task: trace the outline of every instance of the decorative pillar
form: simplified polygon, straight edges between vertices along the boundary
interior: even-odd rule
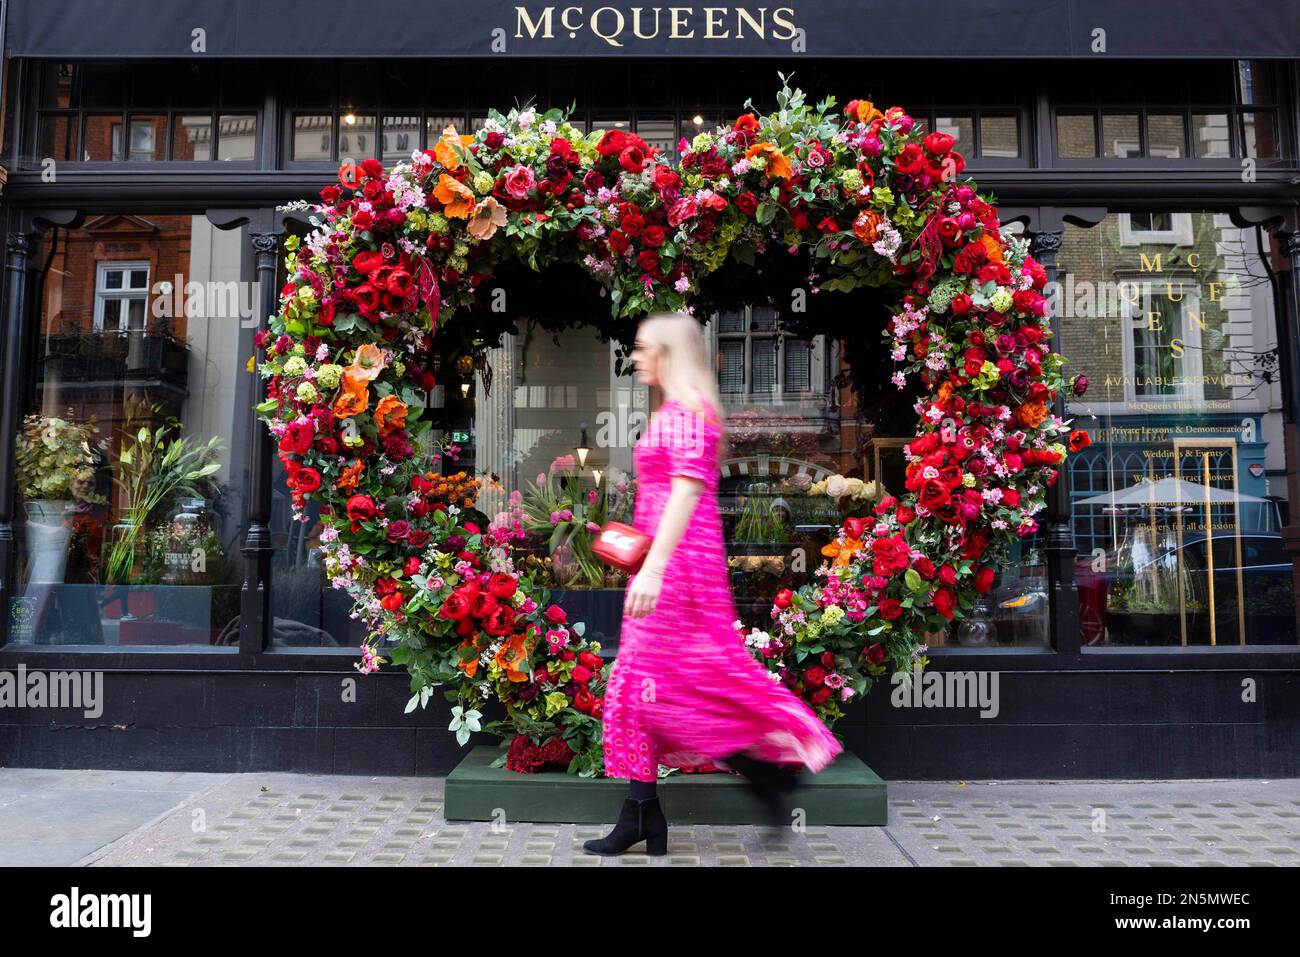
[[[247,524],[242,553],[246,562],[241,590],[239,647],[241,654],[257,654],[265,651],[273,622],[270,607],[270,568],[273,551],[270,526],[272,449],[270,436],[251,406],[247,414],[251,416]],[[254,253],[259,303],[258,331],[267,331],[270,317],[278,308],[278,290],[274,279],[283,231],[249,232]],[[264,357],[263,351],[254,347],[255,362],[259,363]]]
[[[33,237],[22,229],[22,221],[19,217],[17,230],[8,235],[6,245],[6,303],[3,350],[0,354],[0,647],[8,640],[15,569],[14,511],[17,497],[15,485],[15,460],[17,429],[20,418],[23,328],[26,311],[27,272]]]
[[[1288,497],[1288,515],[1286,524],[1281,531],[1284,546],[1292,561],[1297,620],[1300,620],[1300,211],[1286,218],[1273,234],[1287,262],[1288,269],[1280,284],[1282,288],[1276,304],[1278,309],[1277,322],[1279,349],[1279,369],[1282,376],[1284,453]]]
[[[1056,482],[1047,492],[1047,522],[1044,530],[1049,598],[1049,634],[1054,647],[1058,653],[1077,654],[1081,644],[1078,598],[1075,581],[1075,565],[1076,551],[1071,520],[1069,458],[1060,467]],[[1049,227],[1032,235],[1030,250],[1032,255],[1045,268],[1051,288],[1057,288],[1058,274],[1057,258],[1062,244],[1064,222],[1043,223]],[[1051,348],[1058,353],[1062,350],[1062,332],[1058,317],[1053,314],[1051,318]],[[1053,413],[1063,419],[1066,415],[1064,394],[1059,394],[1053,404]]]

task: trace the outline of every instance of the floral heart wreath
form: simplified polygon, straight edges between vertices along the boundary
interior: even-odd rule
[[[419,417],[417,394],[434,386],[430,346],[441,324],[473,305],[501,265],[579,266],[607,291],[614,319],[633,319],[649,311],[688,309],[701,280],[731,258],[750,261],[771,242],[811,257],[820,289],[845,291],[877,282],[883,269],[902,294],[884,330],[900,390],[910,377],[923,386],[902,496],[882,498],[868,516],[846,519],[811,584],[775,596],[771,630],[746,636],[755,654],[830,725],[875,676],[925,665],[923,638],[971,610],[977,593],[989,590],[1011,539],[1031,533],[1068,451],[1088,441],[1049,410],[1064,387],[1081,394],[1087,380],[1063,376],[1063,358],[1050,349],[1044,268],[1028,255],[1027,241],[1002,235],[996,207],[959,176],[965,164],[947,133],[923,133],[904,110],[855,99],[838,113],[831,98],[814,106],[786,86],[772,115],[745,113],[728,126],[681,141],[675,167],[635,134],[619,130],[579,132],[560,110],[494,112],[473,137],[447,128],[433,147],[387,169],[375,159],[344,167],[311,208],[312,233],[286,240],[288,279],[268,331],[257,334],[267,398],[257,408],[277,442],[298,519],[312,498],[321,505],[326,570],[334,588],[346,588],[368,630],[360,670],[378,668],[380,645],[411,674],[410,711],[441,685],[454,705],[452,727],[463,744],[480,725],[480,706],[495,696],[508,718],[485,729],[514,737],[507,766],[529,771],[550,762],[587,775],[602,773],[600,718],[606,668],[597,648],[514,560],[514,543],[525,536],[518,512],[499,514],[486,528],[473,521],[474,478],[433,474],[415,444],[431,423]]]

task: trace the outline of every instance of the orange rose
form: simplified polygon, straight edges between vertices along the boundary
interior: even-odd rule
[[[792,175],[792,167],[790,161],[775,144],[768,142],[762,142],[750,147],[745,154],[746,159],[752,159],[760,155],[764,156],[767,160],[766,173],[770,178],[789,179]]]
[[[882,218],[878,213],[868,210],[859,214],[852,224],[853,233],[865,246],[876,242],[879,236],[879,228]]]
[[[393,433],[405,427],[405,419],[408,412],[408,406],[393,395],[386,395],[378,402],[375,409],[374,416],[380,439],[384,439]]]
[[[475,210],[476,204],[474,192],[450,175],[443,173],[440,177],[434,192],[435,198],[444,205],[443,213],[450,218],[468,219]]]
[[[1017,417],[1021,423],[1030,428],[1037,428],[1047,418],[1047,411],[1045,403],[1039,401],[1023,403],[1017,410]]]
[[[864,123],[869,123],[873,120],[883,115],[874,105],[870,100],[861,99],[857,101],[856,113],[858,121]]]

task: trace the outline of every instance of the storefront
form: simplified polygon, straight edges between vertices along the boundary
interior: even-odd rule
[[[309,229],[294,200],[312,200],[343,163],[373,156],[388,164],[434,144],[443,128],[480,129],[490,108],[569,106],[582,129],[627,128],[672,156],[684,138],[772,102],[782,72],[810,95],[901,104],[929,128],[953,135],[977,181],[1050,271],[1059,349],[1090,384],[1060,410],[1091,438],[1053,490],[1050,515],[1001,575],[980,614],[930,641],[932,669],[1000,673],[1000,713],[892,707],[887,684],[856,705],[835,729],[884,778],[1296,776],[1300,734],[1300,218],[1300,19],[1264,4],[1183,3],[1152,18],[1123,4],[1004,3],[985,9],[911,8],[932,33],[846,4],[711,8],[598,8],[372,4],[358,32],[355,11],[326,5],[185,4],[146,15],[128,3],[74,0],[53,12],[22,0],[7,5],[3,149],[6,252],[0,380],[0,668],[103,671],[104,714],[0,709],[0,765],[444,774],[459,754],[445,709],[405,715],[405,674],[356,675],[358,627],[318,561],[319,526],[292,522],[283,473],[255,417],[254,335],[276,308],[285,240]],[[893,394],[884,346],[849,367],[844,341],[787,332],[777,309],[755,306],[710,317],[707,328],[731,429],[722,483],[734,591],[744,616],[761,626],[776,590],[803,581],[837,518],[826,480],[896,483],[915,417]],[[632,446],[652,407],[618,353],[578,316],[555,336],[519,320],[496,341],[447,342],[424,396],[435,431],[461,449],[440,471],[486,476],[478,507],[487,514],[545,501],[536,483],[607,496],[612,516],[635,492]],[[541,536],[535,552],[566,608],[617,654],[620,584]],[[861,340],[879,343],[884,307],[861,317]]]

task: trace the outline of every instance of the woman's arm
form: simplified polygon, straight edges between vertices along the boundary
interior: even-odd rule
[[[640,570],[636,574],[625,596],[624,613],[636,619],[652,613],[659,597],[664,572],[674,551],[684,534],[698,502],[705,489],[705,483],[699,479],[673,474],[669,496],[665,504],[649,551]]]

